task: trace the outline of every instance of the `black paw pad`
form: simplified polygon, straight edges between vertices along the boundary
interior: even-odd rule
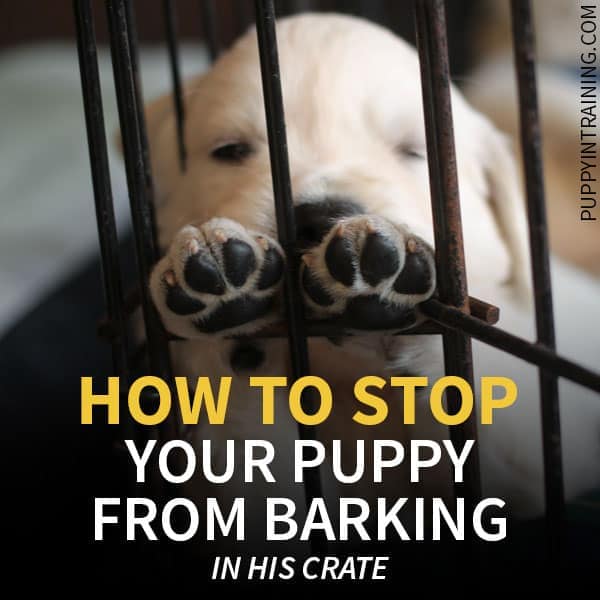
[[[236,299],[223,303],[210,315],[204,319],[198,319],[194,324],[199,331],[206,333],[213,333],[242,325],[257,319],[268,313],[272,307],[274,301],[272,297],[268,298],[256,298],[246,295],[242,295]]]
[[[223,246],[222,253],[225,266],[225,273],[227,278],[233,286],[240,287],[245,283],[249,275],[253,272],[256,267],[256,259],[252,247],[245,242],[233,238],[228,240]]]
[[[329,306],[333,304],[334,300],[327,291],[323,289],[320,283],[313,275],[308,268],[304,268],[302,275],[302,285],[305,292],[310,297],[312,301],[321,306]]]
[[[432,274],[429,261],[420,253],[407,253],[404,267],[395,282],[393,287],[396,292],[403,294],[424,294],[430,289],[432,281]]]
[[[180,315],[189,315],[200,311],[205,308],[205,304],[198,300],[187,295],[180,286],[167,287],[166,297],[165,301],[168,308],[174,313]]]
[[[384,301],[374,294],[369,296],[358,296],[350,300],[347,305],[346,312],[344,316],[345,325],[354,329],[402,329],[410,327],[416,323],[416,316],[414,310],[410,308],[398,306]]]
[[[283,273],[284,262],[282,257],[278,251],[273,247],[269,247],[265,254],[262,268],[257,286],[260,291],[274,286],[280,279]]]
[[[354,281],[355,271],[352,259],[353,253],[350,243],[342,237],[335,235],[330,241],[326,250],[325,259],[328,269],[332,277],[346,286],[352,286]]]
[[[246,342],[239,342],[233,349],[230,356],[230,365],[235,372],[248,371],[253,371],[262,365],[265,359],[265,352],[260,348],[254,344]]]
[[[377,285],[382,280],[392,276],[399,269],[399,256],[395,245],[392,241],[377,233],[370,233],[367,237],[365,241],[360,261],[360,267],[363,278],[366,282],[372,286]]]
[[[198,292],[218,295],[222,295],[225,291],[225,284],[219,272],[218,267],[211,255],[206,252],[200,252],[189,257],[186,262],[184,269],[184,278],[189,287]]]

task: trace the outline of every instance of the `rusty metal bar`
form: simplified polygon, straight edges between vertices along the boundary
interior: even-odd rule
[[[433,299],[429,299],[421,305],[422,311],[431,319],[442,325],[465,333],[472,337],[492,346],[538,366],[555,377],[560,376],[600,393],[600,374],[592,371],[557,354],[546,346],[539,343],[533,343],[493,326]]]
[[[121,267],[119,261],[119,248],[112,193],[98,64],[95,30],[90,0],[73,0],[75,18],[80,71],[91,170],[102,268],[102,275],[108,321],[113,329],[120,334],[111,339],[113,371],[116,375],[127,378],[128,374],[126,336],[126,311],[123,300]]]
[[[308,337],[337,337],[345,335],[353,335],[333,319],[329,320],[322,320],[304,321]],[[494,324],[498,322],[500,314],[499,308],[474,297],[469,297],[471,312],[473,316],[490,324]],[[253,333],[253,337],[262,338],[288,337],[286,325],[282,321]],[[443,329],[434,323],[426,322],[396,333],[399,335],[415,335],[443,333]],[[130,315],[140,306],[139,289],[133,288],[124,295],[124,309],[126,315]],[[111,340],[113,336],[119,335],[119,331],[111,325],[110,319],[105,317],[99,321],[97,331],[99,336]],[[182,340],[177,336],[171,335],[170,340]]]
[[[535,47],[530,0],[511,0],[514,56],[518,83],[520,130],[525,178],[533,286],[536,318],[537,341],[551,350],[556,349],[545,199],[539,112],[538,108],[535,66]],[[564,493],[558,385],[556,374],[540,369],[539,378],[540,384],[545,484],[546,516],[549,556],[555,562],[559,561],[565,538],[566,511]]]
[[[442,302],[467,313],[469,309],[462,231],[450,92],[450,81],[445,16],[443,0],[415,0],[415,21],[420,65],[427,144],[427,150],[435,240],[437,277],[439,296]],[[459,376],[473,384],[473,369],[470,337],[458,331],[448,331],[443,337],[445,368],[447,375]],[[473,505],[481,498],[481,486],[478,454],[473,453],[465,469],[465,484],[455,484],[457,494],[464,495],[467,502]],[[450,436],[456,447],[462,447],[467,439],[477,439],[476,417],[473,413],[469,420],[460,426],[450,428]],[[451,389],[446,397],[449,411],[458,411],[461,400],[457,390]]]
[[[184,128],[185,122],[185,109],[183,99],[182,84],[179,63],[179,52],[177,38],[177,23],[175,7],[172,0],[163,0],[163,13],[165,24],[165,34],[167,41],[170,68],[173,91],[173,100],[176,123],[176,132],[178,153],[181,171],[185,171],[187,155],[186,149]]]
[[[299,285],[299,267],[297,259],[295,218],[292,195],[282,92],[275,24],[275,12],[273,0],[255,0],[256,22],[271,166],[276,218],[279,241],[286,255],[287,267],[284,272],[284,296],[289,345],[293,378],[297,379],[308,374],[310,370],[302,297]],[[321,483],[318,469],[311,469],[305,481],[305,491],[307,502],[321,495]],[[299,434],[302,439],[313,439],[315,435],[314,427],[299,424]],[[316,399],[313,394],[306,394],[303,401],[309,412],[316,412]],[[316,552],[324,548],[324,538],[316,536],[310,540]]]
[[[202,21],[204,34],[204,40],[207,46],[209,57],[213,63],[218,57],[221,50],[218,28],[217,15],[215,7],[214,0],[201,0],[200,4],[201,6]]]
[[[430,299],[420,305],[421,310],[430,320],[416,326],[394,333],[394,335],[432,335],[444,333],[447,328],[459,330],[472,337],[515,356],[566,379],[600,393],[600,375],[572,361],[537,343],[533,343],[492,325],[497,322],[498,308],[471,297],[471,316],[461,312],[434,299]],[[326,337],[335,338],[362,335],[358,332],[348,331],[332,320],[306,321],[307,337]],[[280,338],[289,336],[285,323],[278,323],[251,334],[255,338]],[[120,332],[111,326],[111,322],[106,318],[98,325],[98,335],[110,341]],[[182,341],[182,337],[170,336],[171,341]]]
[[[149,168],[144,159],[149,154],[144,147],[143,116],[138,113],[142,104],[136,82],[136,74],[133,67],[130,45],[131,41],[127,15],[129,9],[125,0],[107,0],[107,7],[112,59],[130,202],[135,242],[141,301],[148,344],[151,371],[160,377],[170,381],[171,369],[166,335],[149,294],[149,273],[158,256],[152,207],[152,190],[148,185],[148,172]]]

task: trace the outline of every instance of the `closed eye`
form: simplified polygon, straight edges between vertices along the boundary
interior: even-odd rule
[[[222,162],[234,164],[238,164],[242,162],[252,154],[254,150],[249,143],[241,141],[237,141],[233,142],[229,142],[215,147],[211,152],[211,157],[216,160]]]
[[[426,153],[412,146],[408,145],[401,144],[396,147],[396,153],[400,156],[407,158],[420,160],[424,160],[426,157]]]

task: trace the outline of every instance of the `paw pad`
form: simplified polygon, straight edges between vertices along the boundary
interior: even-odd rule
[[[166,257],[162,259],[153,272],[151,278],[151,288],[152,296],[167,329],[182,337],[197,337],[199,333],[215,333],[223,331],[230,333],[248,333],[274,319],[275,298],[283,273],[284,263],[283,254],[276,241],[261,235],[248,231],[237,223],[226,219],[216,218],[197,228],[192,226],[185,227],[176,236]]]
[[[429,260],[425,252],[415,240],[411,239],[412,244],[407,244],[407,251],[404,266],[394,283],[393,289],[400,294],[425,294],[431,287],[433,277],[431,260]],[[409,250],[412,246],[413,250]]]
[[[435,287],[435,276],[432,250],[425,242],[383,218],[370,215],[362,215],[342,220],[325,238],[322,243],[304,255],[301,276],[302,287],[308,306],[315,317],[339,319],[344,326],[353,329],[403,329],[414,325],[417,319],[414,307],[432,294]]]
[[[226,287],[218,266],[213,257],[205,249],[192,255],[190,255],[185,264],[184,271],[184,277],[185,281],[190,288],[196,292],[215,295],[222,295],[225,291]]]
[[[400,258],[396,247],[395,242],[376,232],[368,234],[364,244],[360,260],[360,268],[363,279],[371,286],[375,286],[383,280],[392,276],[398,270]]]

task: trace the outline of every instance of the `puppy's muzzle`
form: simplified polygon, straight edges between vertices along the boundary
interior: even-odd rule
[[[295,212],[298,249],[305,250],[317,246],[336,223],[342,218],[365,214],[364,209],[356,202],[348,199],[332,197],[326,197],[321,199],[313,199],[299,203],[295,207]]]

